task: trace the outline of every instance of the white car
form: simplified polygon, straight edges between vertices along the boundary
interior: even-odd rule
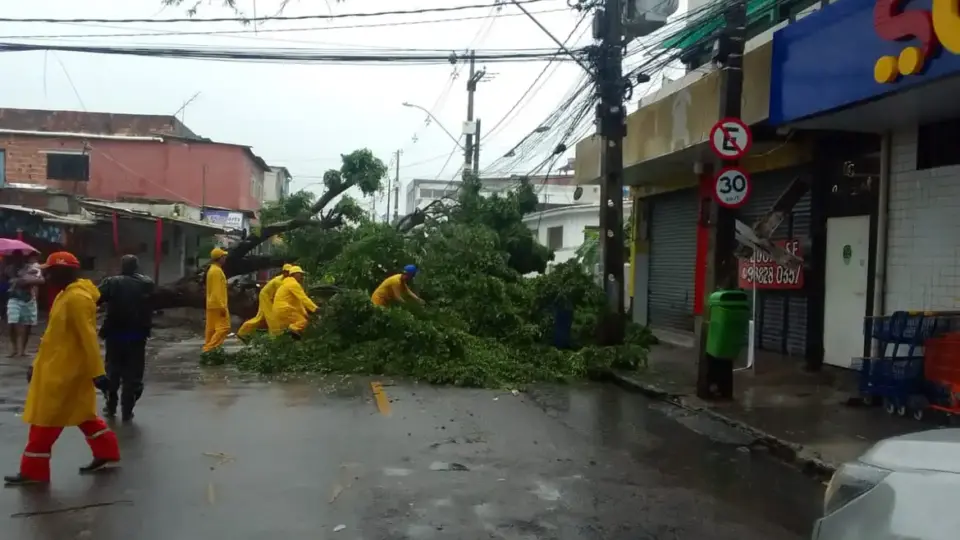
[[[814,526],[812,540],[960,540],[960,429],[936,429],[887,439],[877,443],[857,460],[845,464],[836,471],[827,487],[824,504],[824,515]]]

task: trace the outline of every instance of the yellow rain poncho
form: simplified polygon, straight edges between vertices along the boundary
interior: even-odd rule
[[[100,296],[97,287],[89,280],[81,279],[72,283],[57,295],[50,310],[49,319],[33,364],[33,374],[29,385],[23,419],[24,423],[45,427],[61,427],[76,426],[97,418],[96,395],[93,379],[105,374],[96,327],[96,303]]]
[[[258,329],[264,327],[273,328],[276,324],[271,322],[273,318],[273,308],[274,298],[285,276],[281,274],[275,277],[265,284],[259,293],[258,298],[258,312],[255,317],[244,322],[236,334],[242,337],[250,334]]]
[[[287,277],[283,281],[274,299],[273,312],[275,326],[271,328],[271,334],[276,335],[288,329],[298,333],[303,331],[307,324],[307,315],[317,310],[317,306],[306,294],[301,284],[294,277]],[[289,273],[293,274],[303,272],[298,267],[294,267]]]
[[[230,317],[228,308],[227,287],[227,280],[223,269],[217,264],[211,264],[206,275],[206,315],[204,352],[208,352],[218,348],[223,345],[230,331]]]

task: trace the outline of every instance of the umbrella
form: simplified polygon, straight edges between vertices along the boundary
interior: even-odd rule
[[[17,251],[22,251],[26,253],[32,252],[39,253],[39,250],[36,249],[22,241],[14,239],[6,239],[0,238],[0,255],[8,255]]]

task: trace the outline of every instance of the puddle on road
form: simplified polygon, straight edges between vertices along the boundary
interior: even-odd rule
[[[545,412],[603,447],[628,454],[639,467],[654,469],[663,476],[663,481],[683,489],[693,489],[713,495],[732,511],[757,515],[802,534],[808,534],[812,523],[821,513],[823,487],[819,482],[804,476],[798,471],[749,446],[755,440],[750,435],[706,415],[677,407],[606,385],[585,384],[579,386],[534,388],[528,392]]]

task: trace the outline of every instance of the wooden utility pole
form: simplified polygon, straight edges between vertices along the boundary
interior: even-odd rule
[[[719,119],[740,119],[743,88],[743,57],[745,50],[747,15],[746,0],[737,0],[724,12],[725,27],[718,39],[715,59],[720,65],[720,92]],[[713,217],[710,230],[710,245],[712,249],[712,260],[708,270],[705,290],[710,291],[737,287],[737,263],[734,253],[737,248],[736,233],[737,210],[713,203],[712,207]],[[706,337],[709,330],[709,317],[702,318],[698,364],[697,395],[704,399],[719,398],[732,399],[732,362],[710,358],[706,353]],[[719,169],[738,166],[738,160],[721,160]]]
[[[598,93],[600,100],[596,114],[602,146],[601,171],[600,246],[602,254],[603,284],[607,299],[607,308],[598,330],[599,342],[603,345],[615,345],[623,342],[625,327],[624,300],[623,175],[623,140],[626,134],[624,104],[625,83],[622,71],[623,50],[624,46],[621,0],[605,0],[603,8],[595,13],[594,38],[599,40],[596,69]]]

